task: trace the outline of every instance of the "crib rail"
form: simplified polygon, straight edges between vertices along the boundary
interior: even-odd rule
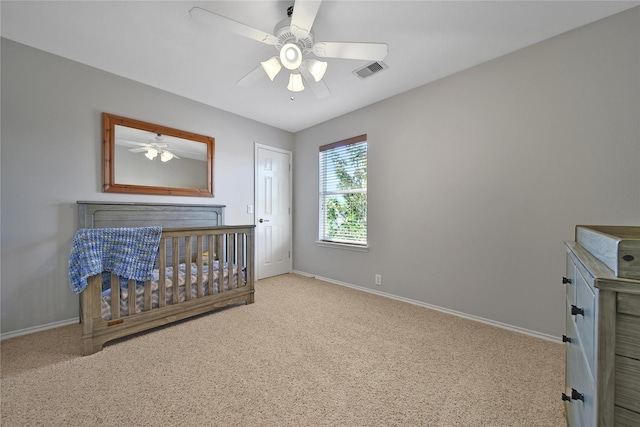
[[[156,265],[159,277],[141,283],[131,280],[125,281],[112,273],[105,282],[101,274],[89,278],[87,287],[81,294],[84,353],[90,354],[100,350],[105,342],[127,335],[203,313],[216,308],[244,301],[247,305],[254,302],[254,226],[222,226],[210,228],[171,228],[163,229]],[[105,289],[110,297],[109,314],[103,318],[103,293]],[[184,278],[177,279],[177,272],[183,264]]]

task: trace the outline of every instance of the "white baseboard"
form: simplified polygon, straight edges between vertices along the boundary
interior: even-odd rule
[[[560,343],[562,342],[561,338],[554,336],[499,322],[492,320],[449,309],[406,298],[383,292],[331,279],[300,271],[294,270],[293,273],[325,281],[331,283],[359,290],[378,295],[396,300],[431,309],[450,314],[460,317],[494,326],[549,341]]]
[[[450,314],[460,317],[494,326],[545,340],[561,343],[561,338],[554,336],[491,320],[422,302],[367,288],[304,272],[293,269],[292,273],[314,278],[335,284],[374,294],[419,306]],[[6,333],[0,335],[0,341],[11,338],[55,328],[79,323],[79,318],[65,320]]]
[[[77,324],[80,322],[79,317],[75,318],[66,320],[28,328],[10,332],[6,333],[0,335],[0,341],[11,338],[29,334],[46,330],[69,325],[73,324]]]

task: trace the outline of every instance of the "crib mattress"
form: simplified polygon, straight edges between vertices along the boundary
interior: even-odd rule
[[[178,303],[186,301],[188,291],[192,299],[198,298],[198,267],[196,263],[190,263],[191,275],[191,282],[189,286],[185,285],[187,264],[179,264],[177,277],[178,283]],[[223,285],[221,291],[219,285],[220,274],[217,261],[215,261],[213,276],[213,293],[223,292],[239,286],[243,286],[246,282],[246,277],[242,274],[241,283],[238,279],[238,269],[236,265],[232,266],[232,276],[229,280],[229,267],[224,264],[222,281]],[[150,285],[151,297],[151,309],[160,307],[159,276],[159,269],[154,269]],[[174,270],[172,266],[165,268],[165,287],[166,305],[174,304],[173,293]],[[109,287],[102,292],[101,303],[101,315],[104,320],[111,320],[112,316],[111,309],[111,288]],[[120,316],[129,316],[129,291],[126,280],[121,282],[120,293]],[[145,290],[143,282],[138,282],[135,289],[135,310],[130,314],[139,313],[144,310]],[[203,295],[210,295],[208,266],[204,265],[202,271]]]

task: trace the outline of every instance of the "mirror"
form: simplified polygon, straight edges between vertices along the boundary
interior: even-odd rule
[[[103,113],[103,184],[105,192],[111,192],[158,195],[193,196],[214,197],[213,182],[214,138],[114,115]]]

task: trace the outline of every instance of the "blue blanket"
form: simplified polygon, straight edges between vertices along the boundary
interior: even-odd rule
[[[78,230],[74,238],[69,263],[69,283],[73,292],[79,293],[86,288],[88,277],[107,271],[125,278],[141,281],[150,279],[157,256],[162,231],[162,227],[140,227],[136,228],[108,228],[82,229]]]

